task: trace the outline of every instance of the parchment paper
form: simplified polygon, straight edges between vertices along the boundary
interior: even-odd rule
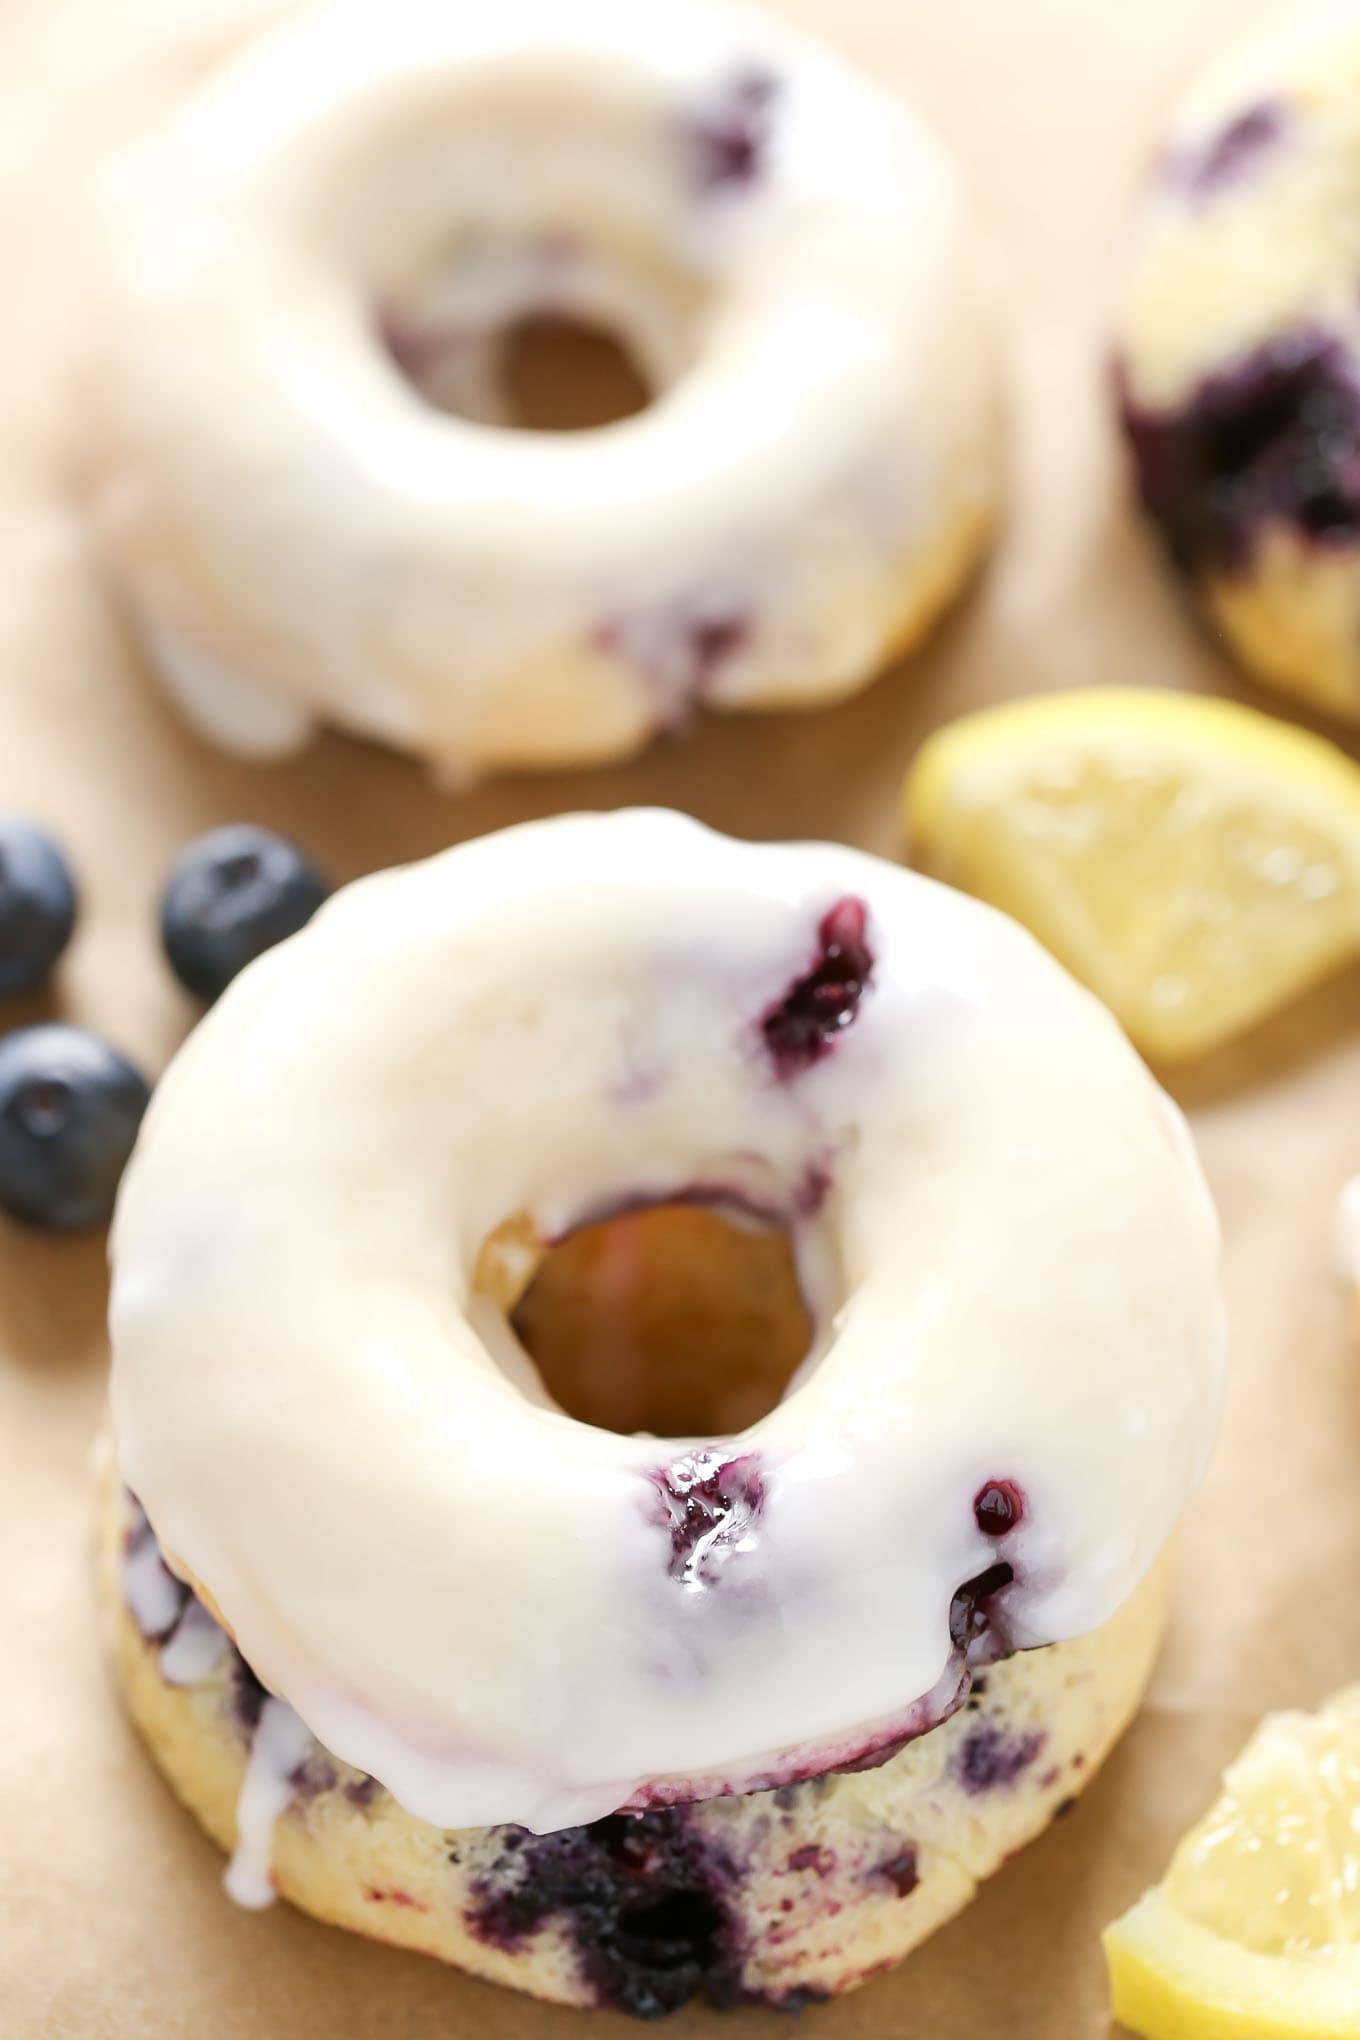
[[[413,764],[337,737],[287,769],[251,769],[210,756],[162,707],[120,638],[63,492],[80,433],[69,366],[82,321],[78,199],[94,159],[191,78],[266,0],[5,0],[0,27],[0,798],[44,816],[74,851],[86,889],[84,922],[53,1003],[20,1006],[15,1020],[56,1009],[99,1027],[158,1069],[192,1018],[158,958],[152,906],[167,859],[188,834],[228,818],[253,817],[295,833],[344,878],[512,820],[577,805],[670,802],[740,835],[826,835],[894,854],[898,779],[925,731],[942,718],[1001,695],[1103,681],[1233,689],[1233,677],[1187,619],[1127,505],[1101,382],[1102,318],[1128,197],[1171,89],[1221,34],[1253,12],[1251,0],[782,0],[913,100],[963,158],[1000,255],[1014,424],[1010,518],[989,571],[926,653],[848,706],[811,719],[718,719],[631,769],[497,784],[469,797],[438,796]],[[1224,1218],[1235,1366],[1221,1449],[1184,1529],[1175,1628],[1146,1711],[1089,1794],[899,1973],[805,2019],[819,2040],[1092,2039],[1108,2032],[1098,1928],[1151,1881],[1263,1708],[1314,1701],[1360,1673],[1360,1369],[1329,1263],[1333,1194],[1360,1161],[1360,971],[1172,1087],[1191,1110]],[[0,1228],[0,2033],[4,2040],[178,2040],[435,2040],[545,2040],[622,2023],[540,2006],[311,1922],[284,1905],[251,1917],[221,1897],[221,1859],[173,1800],[123,1722],[98,1658],[88,1572],[87,1449],[104,1397],[104,1241],[55,1243]],[[786,2037],[783,2018],[750,2011],[731,2030]],[[672,2022],[676,2038],[709,2030],[715,2015],[693,2008]]]

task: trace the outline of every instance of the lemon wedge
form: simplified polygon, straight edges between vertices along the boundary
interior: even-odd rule
[[[1109,1005],[1144,1052],[1165,1059],[1194,1055],[1223,1043],[1360,953],[1360,769],[1336,747],[1285,722],[1225,701],[1160,690],[1096,690],[1025,699],[963,718],[928,739],[908,776],[904,802],[909,839],[929,870],[1012,914]]]
[[[1317,1714],[1287,1713],[1267,1717],[1226,1777],[1222,1794],[1207,1816],[1179,1845],[1164,1881],[1105,1932],[1115,2018],[1147,2040],[1354,2040],[1360,2033],[1360,1686],[1338,1695]]]

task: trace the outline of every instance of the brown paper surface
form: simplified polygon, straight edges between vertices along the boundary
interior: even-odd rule
[[[943,717],[1006,694],[1100,682],[1234,689],[1234,678],[1189,622],[1128,506],[1101,386],[1102,322],[1128,198],[1170,91],[1253,0],[950,0],[782,0],[911,99],[962,157],[999,252],[1012,416],[1010,514],[988,571],[925,653],[847,706],[812,718],[724,718],[627,769],[499,783],[466,797],[439,796],[413,764],[335,736],[287,768],[253,769],[208,753],[165,710],[131,658],[95,577],[64,483],[81,431],[71,364],[82,333],[80,200],[93,162],[277,0],[6,0],[0,31],[0,799],[43,816],[74,852],[85,888],[85,918],[55,995],[4,1017],[62,1011],[98,1027],[158,1069],[192,1018],[158,957],[153,901],[175,846],[203,826],[248,816],[296,834],[343,879],[509,821],[578,805],[672,803],[739,835],[831,837],[894,854],[899,777],[924,733]],[[1263,1708],[1312,1703],[1360,1672],[1360,1398],[1329,1246],[1334,1194],[1360,1160],[1360,972],[1354,972],[1217,1061],[1172,1081],[1194,1122],[1224,1218],[1234,1364],[1222,1445],[1184,1527],[1174,1630],[1143,1715],[1086,1798],[897,1974],[805,2017],[822,2040],[923,2040],[1001,2034],[1013,2040],[1093,2040],[1108,2033],[1098,1928],[1152,1880]],[[544,2007],[314,1923],[281,1904],[265,1917],[237,1912],[220,1893],[221,1859],[173,1800],[123,1722],[100,1662],[92,1611],[87,1453],[105,1392],[104,1241],[50,1242],[0,1227],[0,2027],[4,2039],[330,2040],[564,2037],[603,2016]],[[736,2014],[736,2030],[786,2036],[780,2016]],[[696,2035],[715,2015],[691,2008],[670,2029]]]

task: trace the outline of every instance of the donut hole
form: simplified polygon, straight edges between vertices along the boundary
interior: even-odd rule
[[[518,238],[488,229],[470,230],[427,249],[401,279],[390,278],[373,288],[372,331],[389,365],[422,404],[446,415],[500,429],[554,433],[598,430],[642,413],[685,376],[699,357],[711,300],[710,284],[684,261],[654,249],[647,259],[602,228],[587,236],[561,227]]]
[[[529,312],[476,339],[408,329],[389,316],[382,331],[387,351],[406,382],[427,405],[446,414],[511,429],[545,432],[577,432],[601,428],[641,413],[652,403],[654,391],[626,338],[602,322],[563,313]]]
[[[758,1419],[778,1403],[813,1343],[814,1329],[799,1286],[791,1239],[786,1229],[732,1222],[715,1210],[681,1205],[659,1205],[579,1228],[549,1250],[511,1316],[511,1326],[553,1398],[569,1415],[600,1429],[680,1438],[733,1433]]]
[[[581,431],[609,425],[646,410],[653,394],[624,339],[604,327],[565,316],[538,314],[519,319],[501,335],[502,379],[515,427],[543,431]]]

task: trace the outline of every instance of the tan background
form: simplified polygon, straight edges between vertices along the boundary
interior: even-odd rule
[[[503,822],[576,804],[674,803],[736,833],[829,835],[893,854],[898,778],[922,735],[939,718],[1002,694],[1104,681],[1230,687],[1229,676],[1188,622],[1128,511],[1101,394],[1101,323],[1127,199],[1170,90],[1226,29],[1256,10],[1241,0],[782,0],[910,97],[962,156],[1001,255],[1014,431],[1010,521],[989,572],[925,655],[851,705],[814,720],[723,720],[634,768],[437,797],[413,766],[336,737],[287,770],[246,770],[208,755],[163,710],[130,659],[95,583],[61,480],[80,438],[69,360],[81,332],[79,197],[93,159],[208,58],[221,35],[202,24],[267,12],[271,0],[3,0],[0,24],[0,797],[53,823],[77,857],[88,909],[56,1001],[159,1068],[191,1018],[157,956],[152,901],[172,849],[204,825],[249,816],[292,830],[343,878]],[[1087,1798],[900,1973],[806,2019],[817,2040],[1092,2039],[1107,2032],[1097,1928],[1151,1879],[1262,1708],[1311,1701],[1360,1673],[1360,1402],[1329,1250],[1332,1198],[1360,1157],[1360,974],[1355,974],[1174,1089],[1192,1111],[1225,1220],[1235,1368],[1223,1444],[1187,1527],[1174,1632],[1147,1711]],[[282,1906],[263,1918],[236,1912],[219,1893],[220,1862],[144,1761],[107,1690],[92,1628],[86,1452],[104,1392],[103,1242],[51,1243],[0,1228],[0,2034],[7,2040],[199,2035],[199,2040],[432,2039],[473,2032],[510,2040],[568,2040],[588,2015],[539,2007],[314,1924]],[[732,2030],[785,2038],[784,2018],[751,2011]],[[669,2031],[695,2035],[713,2015],[691,2009]]]

